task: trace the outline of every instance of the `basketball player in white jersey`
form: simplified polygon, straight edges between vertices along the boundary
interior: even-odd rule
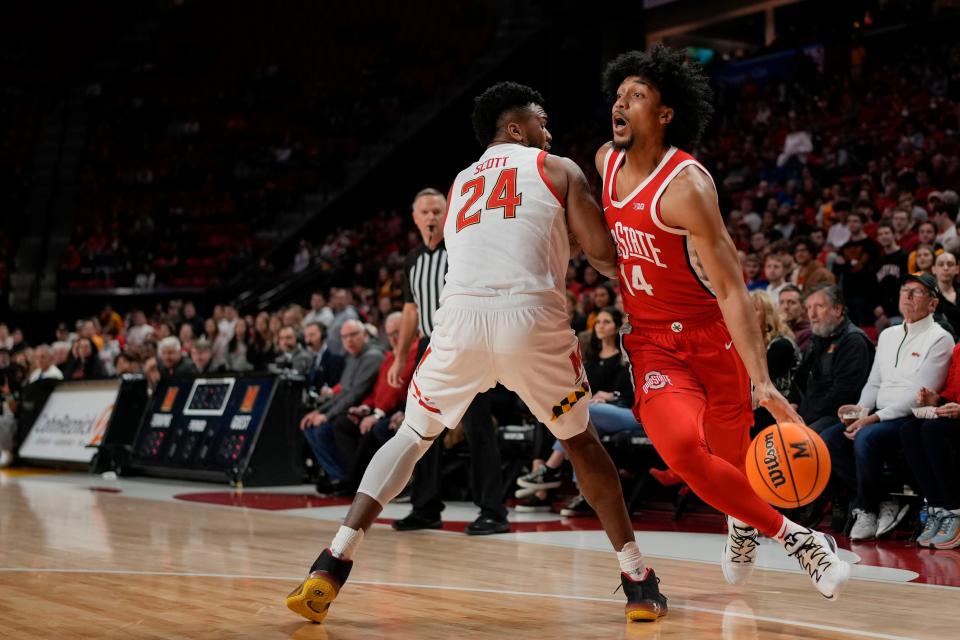
[[[541,95],[527,86],[507,82],[494,85],[475,100],[474,131],[487,152],[458,175],[451,189],[444,229],[449,268],[430,344],[416,369],[408,394],[404,423],[370,462],[348,514],[330,546],[316,559],[307,578],[286,598],[287,607],[312,621],[321,622],[350,572],[353,555],[381,509],[403,489],[418,459],[447,428],[455,428],[475,395],[501,383],[518,394],[534,415],[561,439],[577,473],[584,496],[597,513],[619,558],[628,620],[655,620],[667,613],[666,598],[659,593],[657,576],[643,563],[624,502],[616,469],[587,421],[590,394],[576,336],[569,325],[565,301],[565,276],[573,240],[580,244],[594,268],[615,278],[616,251],[583,173],[573,161],[548,154],[550,139]]]

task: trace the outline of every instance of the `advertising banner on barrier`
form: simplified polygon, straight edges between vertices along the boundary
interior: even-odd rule
[[[118,380],[99,381],[70,381],[59,384],[50,396],[20,448],[19,457],[26,459],[48,460],[89,463],[96,452],[90,445],[97,445],[102,438],[110,418],[120,385]]]

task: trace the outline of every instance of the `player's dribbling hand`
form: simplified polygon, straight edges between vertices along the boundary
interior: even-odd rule
[[[766,409],[773,417],[778,424],[786,423],[790,422],[800,424],[804,424],[802,419],[786,399],[776,388],[771,381],[756,386],[755,391],[755,395],[760,406]]]

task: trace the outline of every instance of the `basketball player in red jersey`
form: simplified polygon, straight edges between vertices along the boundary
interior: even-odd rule
[[[631,361],[637,393],[634,412],[662,458],[703,500],[728,515],[728,539],[723,550],[722,569],[728,583],[743,584],[755,565],[758,532],[778,541],[809,576],[820,593],[833,600],[849,577],[851,567],[837,556],[833,538],[790,522],[754,493],[743,471],[752,420],[751,380],[755,397],[779,422],[803,422],[769,379],[765,350],[743,279],[736,250],[721,217],[716,189],[708,172],[682,148],[689,148],[700,136],[712,112],[709,84],[698,65],[686,62],[683,52],[658,45],[649,53],[632,51],[615,58],[604,71],[604,88],[615,100],[612,109],[613,140],[597,150],[596,165],[603,178],[603,212],[618,249],[619,285],[631,329],[622,341]]]

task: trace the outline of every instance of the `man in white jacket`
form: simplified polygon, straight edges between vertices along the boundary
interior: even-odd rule
[[[938,285],[932,275],[906,275],[900,287],[899,310],[905,320],[903,324],[890,327],[880,334],[876,355],[871,372],[857,404],[840,406],[837,414],[842,421],[820,433],[831,453],[833,474],[854,492],[853,513],[856,519],[850,536],[852,540],[872,539],[892,531],[907,512],[883,491],[882,476],[884,462],[895,458],[900,448],[899,427],[913,417],[911,410],[915,405],[920,388],[940,390],[945,380],[954,343],[950,334],[934,321],[933,314],[938,302]]]

